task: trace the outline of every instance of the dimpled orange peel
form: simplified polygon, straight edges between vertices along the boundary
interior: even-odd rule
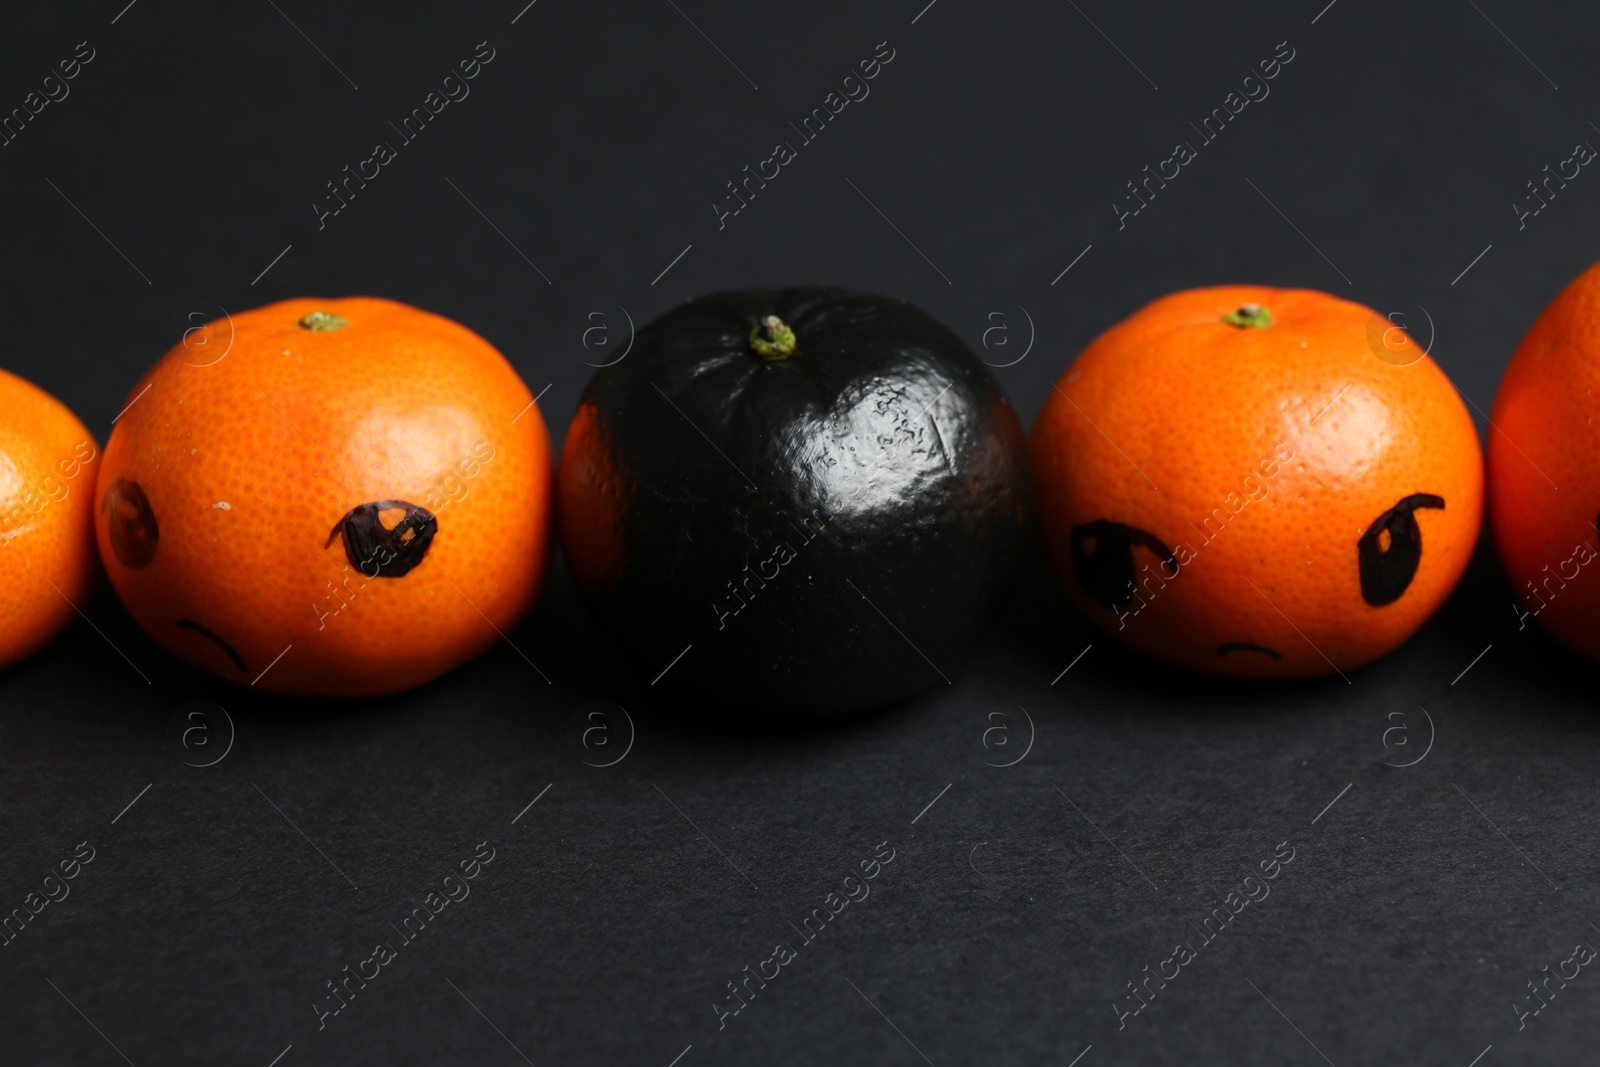
[[[76,616],[76,608],[91,594],[98,572],[91,511],[99,452],[93,436],[64,404],[25,380],[0,369],[0,669],[10,665],[40,648]]]
[[[1600,517],[1600,465],[1596,450],[1600,429],[1593,424],[1600,385],[1600,265],[1595,265],[1571,282],[1535,320],[1511,359],[1500,385],[1491,416],[1498,431],[1489,435],[1488,460],[1491,529],[1499,558],[1523,607],[1517,614],[1520,628],[1535,620],[1560,642],[1592,660],[1600,661],[1600,579],[1594,576]]]
[[[1348,671],[1397,647],[1439,608],[1464,572],[1479,533],[1483,490],[1482,460],[1473,423],[1447,377],[1411,338],[1368,308],[1317,291],[1227,285],[1179,292],[1156,300],[1095,338],[1054,386],[1032,433],[1042,534],[1048,555],[1074,600],[1097,625],[1122,643],[1162,660],[1213,673],[1254,677],[1304,677]]]
[[[137,385],[107,444],[98,482],[96,524],[100,551],[111,581],[141,627],[181,659],[230,680],[268,691],[372,697],[429,681],[499,641],[535,599],[550,557],[552,465],[546,429],[527,387],[500,353],[477,334],[448,319],[391,300],[359,298],[289,300],[212,322],[171,350]]]

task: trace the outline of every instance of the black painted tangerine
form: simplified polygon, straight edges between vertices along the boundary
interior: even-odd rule
[[[901,301],[832,288],[721,293],[682,305],[639,331],[629,355],[592,378],[567,435],[558,481],[558,515],[564,551],[582,595],[656,688],[750,711],[839,712],[878,706],[949,681],[1018,569],[1028,538],[1033,503],[1026,444],[1019,420],[988,370],[961,340],[923,312]]]

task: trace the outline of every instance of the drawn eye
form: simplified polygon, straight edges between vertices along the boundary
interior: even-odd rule
[[[1136,596],[1136,580],[1132,549],[1136,545],[1146,548],[1171,570],[1166,576],[1170,578],[1179,568],[1172,551],[1156,537],[1136,527],[1106,520],[1098,520],[1073,527],[1071,538],[1071,551],[1074,570],[1080,584],[1093,602],[1109,610],[1121,613]]]
[[[1421,532],[1413,514],[1418,507],[1445,509],[1445,500],[1438,495],[1418,493],[1403,498],[1393,507],[1378,517],[1357,543],[1361,590],[1364,601],[1375,608],[1398,600],[1414,578],[1422,552]]]
[[[108,515],[107,527],[109,539],[115,555],[122,564],[132,569],[139,569],[148,565],[154,557],[160,537],[159,525],[146,495],[137,481],[119,478],[106,490],[100,509]]]
[[[328,547],[342,535],[348,562],[370,578],[401,578],[422,562],[437,531],[437,518],[427,508],[401,500],[383,500],[357,506],[345,515],[334,527],[324,547]],[[385,525],[382,517],[387,513],[396,516],[393,526]]]

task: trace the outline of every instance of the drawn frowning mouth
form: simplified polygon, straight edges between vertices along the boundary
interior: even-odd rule
[[[1219,656],[1226,657],[1230,652],[1243,651],[1259,653],[1270,657],[1275,661],[1281,661],[1281,653],[1274,649],[1254,643],[1233,641],[1224,643],[1218,646],[1216,651]]]
[[[244,660],[231,644],[215,632],[193,620],[184,618],[176,621],[177,628],[194,632],[214,642],[230,659],[239,672],[248,674],[248,669]]]

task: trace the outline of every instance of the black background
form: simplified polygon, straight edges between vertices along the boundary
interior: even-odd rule
[[[1520,1031],[1512,1004],[1582,941],[1597,943],[1593,671],[1516,621],[1487,547],[1446,609],[1405,647],[1343,680],[1256,686],[1180,674],[1137,660],[1090,631],[1038,568],[954,685],[877,714],[805,729],[684,723],[653,706],[587,620],[562,570],[513,642],[554,684],[507,646],[419,691],[368,705],[273,699],[187,671],[139,634],[106,590],[48,651],[0,676],[0,910],[10,911],[85,839],[97,857],[0,955],[0,1062],[22,1064],[577,1063],[748,1063],[1125,1063],[1446,1064],[1558,1063],[1588,1059],[1600,1020],[1600,978],[1585,972]],[[1500,374],[1527,323],[1595,255],[1597,178],[1586,171],[1520,231],[1512,204],[1595,128],[1594,6],[1541,2],[1132,4],[599,2],[311,5],[299,0],[209,4],[9,4],[0,19],[0,109],[13,108],[85,39],[97,56],[0,156],[5,365],[66,400],[103,440],[137,376],[192,323],[292,295],[374,294],[411,302],[468,324],[504,351],[536,393],[557,442],[590,369],[670,305],[716,289],[818,282],[889,293],[924,306],[974,345],[996,372],[1028,423],[1075,351],[1145,301],[1176,288],[1233,281],[1319,287],[1407,317],[1484,421]],[[484,874],[322,1031],[311,1005],[481,840],[498,850]],[[884,40],[896,58],[769,188],[720,231],[711,203]],[[1112,1003],[1285,839],[1295,862],[1124,1031]],[[483,40],[496,58],[426,131],[320,232],[311,204]],[[883,840],[897,851],[872,888],[720,1032],[713,1005]],[[1120,232],[1111,204],[1285,40],[1296,57],[1214,144]],[[167,730],[179,706],[212,700],[213,753],[235,726],[228,757],[203,770]],[[572,716],[607,708],[610,747],[572,741]]]

